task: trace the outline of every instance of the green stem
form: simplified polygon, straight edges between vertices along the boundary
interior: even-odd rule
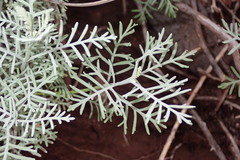
[[[88,88],[82,88],[84,89],[79,89],[82,90],[83,92],[87,92],[92,91]],[[71,90],[70,93],[73,94],[77,94],[78,92],[74,90]],[[44,93],[38,92],[37,95],[41,96],[46,95]],[[93,87],[96,89],[100,89],[100,87],[98,86]],[[54,92],[58,95],[62,94],[59,92],[58,92]]]

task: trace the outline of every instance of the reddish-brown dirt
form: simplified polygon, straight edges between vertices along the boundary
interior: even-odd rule
[[[125,136],[122,127],[118,128],[117,126],[120,120],[115,116],[113,122],[105,124],[96,120],[96,115],[89,119],[87,110],[81,117],[77,109],[73,114],[77,119],[69,123],[65,123],[57,127],[58,134],[58,138],[54,144],[47,147],[48,152],[37,160],[106,160],[110,159],[119,160],[157,160],[165,142],[171,130],[171,127],[175,120],[174,116],[167,125],[169,127],[160,133],[153,128],[151,130],[151,135],[146,134],[143,123],[139,120],[137,132],[133,135],[130,132]],[[133,17],[132,9],[137,8],[132,0],[127,1],[127,14],[124,15],[123,12],[121,0],[116,1],[102,6],[87,8],[68,8],[68,22],[66,28],[66,32],[73,26],[75,22],[79,22],[81,28],[88,24],[92,27],[96,25],[106,27],[109,21],[117,28],[119,20],[128,25],[129,20]],[[182,125],[178,131],[170,150],[166,160],[218,160],[210,145],[196,123],[194,122],[192,126]],[[192,103],[197,106],[196,110],[207,124],[207,125],[226,155],[231,159],[232,157],[229,150],[229,142],[216,120],[221,119],[230,128],[232,128],[231,132],[234,133],[235,138],[240,138],[236,128],[237,124],[239,129],[239,122],[234,117],[239,114],[239,111],[231,109],[227,106],[221,106],[220,111],[216,114],[212,114],[217,102],[207,100],[196,100]],[[153,19],[149,21],[148,26],[152,34],[156,34],[162,27],[166,27],[166,33],[173,33],[173,38],[179,43],[181,51],[186,49],[190,50],[199,46],[198,39],[194,27],[192,18],[179,12],[177,19],[170,19],[160,14],[156,17],[160,19]],[[217,89],[218,83],[212,80],[208,80],[200,91],[199,95],[204,96],[218,96],[222,94],[221,90]],[[197,58],[192,63],[190,69],[182,70],[194,76],[187,85],[193,89],[199,77],[197,73],[196,68],[200,66],[205,67],[209,65]],[[138,57],[138,45],[144,42],[141,32],[141,24],[136,29],[136,33],[132,38],[133,47],[131,53]],[[212,50],[218,50],[213,46],[217,43],[214,34],[205,31],[205,35],[208,40]],[[170,74],[178,74],[170,71]],[[201,57],[199,54],[195,57]],[[183,74],[178,76],[182,78]]]

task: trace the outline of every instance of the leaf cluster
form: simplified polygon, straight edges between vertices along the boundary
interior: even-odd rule
[[[0,145],[0,159],[5,160],[19,159],[24,160],[35,159],[23,153],[28,152],[35,156],[40,156],[39,150],[46,152],[43,146],[53,143],[56,138],[55,126],[64,122],[69,122],[75,119],[68,113],[78,108],[83,113],[86,107],[90,106],[91,110],[90,117],[96,109],[99,121],[110,122],[115,115],[122,117],[122,122],[118,125],[123,127],[126,134],[129,123],[129,116],[133,115],[131,129],[133,134],[136,130],[137,122],[139,118],[143,119],[147,134],[151,132],[148,125],[153,124],[159,131],[165,127],[164,123],[168,121],[171,115],[175,116],[179,122],[191,124],[190,115],[179,112],[184,108],[193,108],[193,106],[182,104],[170,104],[169,99],[190,91],[181,88],[188,79],[178,81],[177,78],[159,74],[156,69],[172,64],[184,68],[188,67],[183,61],[191,61],[190,56],[194,55],[195,51],[187,51],[177,56],[177,44],[174,44],[171,34],[164,40],[164,29],[155,38],[147,33],[146,45],[139,45],[139,51],[141,55],[135,59],[131,54],[123,52],[122,49],[131,47],[131,42],[125,40],[134,33],[136,24],[132,21],[125,27],[121,22],[117,32],[109,22],[108,31],[98,36],[96,26],[90,32],[87,24],[79,36],[77,36],[78,22],[73,27],[70,35],[65,35],[63,30],[66,18],[65,13],[66,7],[59,5],[54,5],[38,0],[5,0],[0,3],[1,10],[0,19]],[[175,9],[172,5],[172,0],[158,2],[153,0],[149,5],[147,1],[143,3],[146,7],[144,13],[151,7],[157,5],[158,9],[166,8],[166,13],[172,14]],[[81,60],[85,69],[80,78],[77,72],[78,68],[73,65],[74,60]],[[78,82],[82,86],[68,86],[63,79],[68,76]],[[96,48],[96,54],[92,55],[89,47],[89,43]],[[150,85],[145,84],[146,80]]]
[[[233,92],[235,87],[239,88],[237,89],[238,91],[238,97],[240,97],[240,75],[233,66],[232,68],[231,66],[231,69],[233,73],[236,77],[238,79],[234,79],[230,77],[226,77],[227,82],[225,82],[221,83],[218,87],[222,89],[226,89],[226,88],[230,87],[229,94],[231,95]]]
[[[139,8],[132,11],[136,13],[137,14],[133,17],[141,21],[146,21],[148,17],[149,18],[153,18],[152,13],[154,11],[160,11],[164,10],[164,12],[167,16],[172,17],[176,17],[176,15],[177,7],[172,4],[178,0],[134,0],[141,5],[141,8]]]
[[[240,34],[239,30],[240,28],[240,24],[238,23],[232,23],[229,25],[223,20],[222,19],[223,27],[224,27],[223,30],[232,37],[231,39],[223,41],[223,43],[231,43],[233,41],[239,42],[228,52],[228,55],[230,55],[234,53],[236,51],[240,49]],[[232,66],[231,68],[232,72],[235,76],[237,78],[226,77],[226,82],[221,83],[218,87],[222,89],[226,89],[226,88],[230,87],[229,94],[231,95],[236,87],[237,89],[238,87],[238,97],[240,97],[240,75],[236,69]]]
[[[240,24],[238,23],[232,23],[229,25],[223,20],[222,20],[224,32],[225,32],[231,36],[232,38],[228,40],[223,41],[223,43],[232,43],[230,42],[235,41],[239,43],[231,49],[228,53],[228,55],[230,55],[235,52],[235,51],[240,49],[240,34],[239,30],[240,28]]]
[[[169,99],[185,93],[189,91],[189,89],[181,89],[181,87],[187,81],[186,79],[179,81],[174,77],[169,78],[168,74],[162,75],[155,70],[169,64],[174,64],[184,68],[188,67],[181,61],[191,61],[190,56],[194,55],[195,51],[187,52],[182,53],[180,56],[176,56],[177,45],[174,45],[171,35],[164,40],[163,38],[164,32],[164,28],[157,38],[156,38],[147,34],[147,38],[145,47],[140,45],[141,56],[137,58],[133,58],[130,54],[123,54],[119,53],[119,47],[129,47],[131,43],[123,41],[124,38],[134,33],[135,24],[131,21],[124,31],[122,23],[120,23],[118,33],[116,33],[110,23],[109,26],[109,33],[118,34],[118,38],[113,41],[115,47],[111,48],[103,41],[102,44],[108,53],[103,55],[99,50],[96,50],[97,54],[90,57],[84,56],[84,60],[83,65],[91,70],[89,73],[84,72],[81,76],[81,80],[76,78],[77,75],[73,73],[72,76],[77,79],[83,88],[89,88],[88,92],[82,90],[73,86],[70,87],[79,94],[75,94],[73,99],[76,103],[70,106],[69,110],[75,110],[78,106],[80,109],[80,114],[82,114],[86,106],[90,105],[92,110],[96,107],[99,116],[99,120],[103,120],[105,122],[112,120],[113,115],[121,116],[123,119],[119,126],[123,125],[125,133],[127,132],[129,115],[132,111],[133,116],[132,129],[133,134],[136,130],[136,126],[138,117],[142,118],[145,124],[146,132],[150,134],[149,123],[152,123],[160,132],[160,127],[165,127],[163,123],[168,121],[170,114],[174,114],[180,123],[183,121],[188,124],[192,124],[190,120],[191,116],[179,112],[179,109],[187,108],[191,108],[194,106],[169,104],[165,101]],[[146,81],[152,86],[147,86],[142,82]],[[122,92],[117,90],[117,88],[126,88]]]
[[[71,65],[75,59],[83,60],[80,52],[75,48],[80,45],[90,57],[90,52],[86,46],[89,42],[97,47],[102,48],[98,41],[108,42],[116,38],[107,32],[100,37],[96,37],[96,27],[91,33],[89,37],[87,35],[88,25],[77,40],[72,39],[78,27],[78,23],[73,27],[71,36],[63,35],[63,24],[62,19],[57,25],[55,22],[56,12],[45,3],[40,1],[30,0],[28,1],[20,0],[16,2],[9,1],[8,8],[1,12],[0,21],[0,115],[0,144],[4,144],[0,148],[0,159],[4,160],[19,159],[25,160],[35,158],[26,157],[21,153],[28,152],[39,157],[38,150],[40,149],[44,151],[43,144],[47,145],[56,139],[56,133],[54,130],[56,123],[68,122],[75,119],[65,110],[71,103],[72,94],[63,80],[68,71],[74,72],[75,68]]]

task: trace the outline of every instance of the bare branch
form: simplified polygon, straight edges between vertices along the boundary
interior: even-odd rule
[[[203,15],[197,11],[193,9],[187,5],[183,3],[179,2],[176,2],[175,4],[179,10],[194,17],[195,18],[204,26],[210,30],[218,36],[223,40],[229,40],[233,38],[223,31],[223,29],[208,18]],[[240,71],[240,57],[239,52],[237,49],[233,54],[233,60],[236,68],[239,73]],[[237,43],[239,42],[234,41],[231,41],[230,45],[232,46],[230,47],[234,47],[239,44]]]
[[[68,6],[69,7],[91,7],[105,4],[111,2],[115,1],[113,0],[102,0],[94,2],[80,3],[74,3],[60,2],[57,0],[44,0],[44,1],[55,4]]]
[[[232,154],[234,155],[235,159],[235,160],[239,160],[240,158],[240,151],[237,144],[236,143],[234,138],[227,128],[221,120],[218,121],[222,129],[227,136],[230,142]]]

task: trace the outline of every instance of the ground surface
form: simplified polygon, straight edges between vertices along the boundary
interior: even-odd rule
[[[130,132],[126,135],[123,134],[123,128],[118,128],[119,119],[115,118],[113,122],[105,124],[100,122],[97,122],[95,118],[89,119],[87,110],[83,116],[79,116],[78,111],[72,114],[76,117],[76,120],[68,124],[61,125],[56,129],[59,131],[58,138],[54,145],[50,145],[47,149],[48,153],[38,160],[106,160],[110,159],[119,160],[157,160],[168,136],[171,130],[172,125],[176,119],[174,118],[167,124],[168,128],[159,133],[153,128],[150,136],[145,133],[144,125],[139,122],[137,131],[133,136]],[[239,120],[234,117],[239,115],[239,111],[226,105],[222,105],[219,111],[215,115],[213,112],[217,104],[217,101],[206,99],[211,96],[216,97],[222,96],[223,91],[217,88],[219,82],[209,79],[204,84],[193,104],[197,106],[196,110],[206,123],[209,129],[216,139],[218,143],[229,160],[233,158],[229,148],[229,142],[218,123],[219,119],[223,121],[234,137],[238,145],[240,145],[239,136]],[[193,126],[182,125],[178,131],[167,158],[169,160],[218,160],[218,159],[202,132],[198,125],[194,122]],[[123,14],[122,0],[117,1],[101,6],[89,8],[68,8],[68,15],[69,18],[66,30],[75,24],[75,22],[79,22],[81,27],[88,23],[91,27],[95,25],[106,27],[108,20],[116,27],[119,21],[127,24],[134,14],[130,11],[136,7],[133,1],[127,0],[127,14]],[[195,31],[193,19],[179,11],[178,17],[174,19],[167,18],[161,14],[156,14],[154,19],[149,21],[148,26],[152,34],[156,34],[165,26],[167,34],[172,33],[175,41],[179,43],[179,50],[191,49],[199,47],[199,40]],[[198,54],[194,59],[189,70],[181,70],[193,76],[187,85],[191,88],[194,88],[200,76],[195,69],[199,67],[206,68],[208,63],[202,52]],[[221,44],[217,42],[216,36],[205,29],[204,35],[208,42],[210,49],[214,52],[218,52]],[[140,44],[144,42],[141,32],[141,24],[136,29],[136,33],[132,41],[134,45],[132,52],[138,56],[137,44]],[[178,75],[180,79],[188,75],[179,75],[173,71],[165,70],[174,75]],[[237,97],[232,95],[231,100],[237,103]],[[207,10],[202,9],[206,14]],[[190,94],[186,95],[186,99]]]

